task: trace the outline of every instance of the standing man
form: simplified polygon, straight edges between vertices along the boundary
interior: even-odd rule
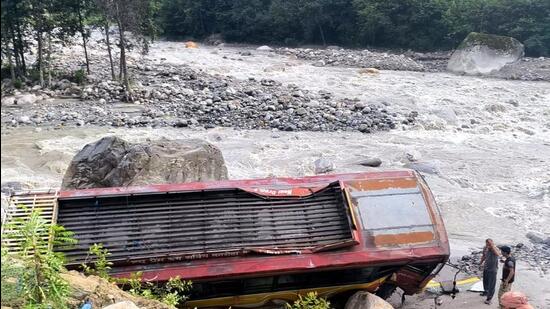
[[[505,259],[503,267],[502,277],[502,281],[500,286],[498,295],[500,307],[502,309],[504,308],[500,300],[503,294],[511,290],[512,284],[514,282],[515,276],[516,261],[514,257],[512,257],[511,252],[511,248],[507,246],[502,246],[501,249],[503,255]]]
[[[495,246],[492,239],[487,239],[486,244],[483,250],[483,254],[481,260],[480,265],[483,265],[483,281],[484,291],[480,296],[486,296],[485,304],[491,304],[492,299],[494,295],[495,291],[499,257],[501,256],[499,249]]]

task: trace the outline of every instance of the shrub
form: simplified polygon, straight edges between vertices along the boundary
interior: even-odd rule
[[[106,248],[104,248],[102,244],[93,244],[89,249],[88,255],[86,258],[86,262],[82,265],[84,272],[88,275],[92,274],[108,280],[112,280],[111,279],[108,273],[111,268],[112,262],[107,261],[107,258],[110,254]],[[93,262],[93,268],[88,266],[90,256],[94,256],[95,258]]]
[[[73,74],[72,81],[73,81],[79,85],[83,85],[86,80],[86,74],[84,70],[82,69],[78,69],[80,70],[76,70]]]
[[[13,82],[13,84],[14,88],[19,89],[21,89],[23,87],[23,83],[21,79],[15,79]]]
[[[292,305],[288,304],[286,306],[287,309],[330,309],[330,302],[323,298],[318,297],[317,292],[308,292],[305,296],[299,295],[299,298]]]
[[[118,283],[129,287],[128,291],[133,294],[139,296],[160,301],[168,305],[175,307],[185,302],[188,298],[185,294],[191,290],[192,286],[192,282],[183,280],[178,276],[170,279],[166,284],[156,284],[152,282],[142,280],[142,272],[132,273],[131,278],[118,279]]]
[[[5,269],[9,270],[10,266],[4,264],[17,260],[22,270],[16,278],[18,287],[18,297],[22,298],[26,308],[67,308],[66,301],[70,291],[68,284],[59,274],[63,270],[64,258],[63,254],[52,251],[53,245],[64,247],[77,243],[72,233],[66,230],[62,226],[49,224],[40,214],[40,210],[36,209],[31,211],[25,209],[29,218],[17,218],[5,226],[5,234],[1,237],[19,241],[20,251],[11,255],[2,253],[2,274]],[[4,292],[1,297],[4,299]]]

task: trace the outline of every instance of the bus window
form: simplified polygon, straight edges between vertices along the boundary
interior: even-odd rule
[[[260,278],[256,278],[244,279],[244,288],[243,286],[244,291],[242,291],[246,294],[258,293],[262,293],[273,289],[274,278],[272,277],[258,277]]]
[[[435,236],[433,223],[422,195],[418,188],[411,188],[402,190],[398,189],[370,191],[360,191],[352,192],[352,196],[358,205],[358,211],[361,224],[368,237],[375,246],[385,246],[411,244],[430,242],[434,240]]]
[[[241,293],[241,289],[242,285],[240,280],[227,280],[223,281],[219,281],[206,283],[208,294],[212,297],[218,297],[238,295]]]
[[[308,280],[308,275],[307,273],[304,273],[300,274],[282,275],[277,277],[277,284],[276,289],[279,290],[285,290],[300,289],[306,286]]]

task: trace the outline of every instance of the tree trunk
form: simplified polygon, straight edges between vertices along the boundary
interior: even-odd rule
[[[82,12],[81,11],[80,5],[79,3],[78,10],[79,25],[81,36],[82,36],[84,52],[85,56],[87,73],[88,75],[90,74],[90,70],[89,61],[87,50],[87,40],[83,22]]]
[[[43,43],[42,32],[38,32],[38,38],[37,36],[38,46],[38,58],[39,74],[40,86],[43,87],[44,87],[43,61]]]
[[[120,54],[119,57],[119,69],[118,80],[121,81],[122,81],[123,77],[123,61],[122,54]]]
[[[114,69],[114,65],[112,55],[111,46],[110,46],[109,27],[108,22],[106,22],[104,26],[105,30],[106,41],[109,58],[111,71],[112,76],[112,80],[115,80],[116,78]]]
[[[12,40],[13,52],[13,56],[15,60],[15,64],[16,74],[17,76],[21,76],[22,74],[20,70],[21,70],[21,65],[19,55],[20,57],[19,52],[16,41],[15,34],[12,28]]]
[[[51,31],[48,31],[48,45],[47,64],[47,85],[51,87],[52,83],[52,77],[51,70],[52,66],[51,61],[52,50],[51,37]]]
[[[117,19],[117,23],[119,28],[120,44],[120,49],[121,67],[123,74],[123,83],[126,90],[126,101],[130,102],[134,101],[133,100],[132,94],[129,82],[129,78],[127,69],[126,56],[126,44],[124,34],[124,30],[121,19],[118,3],[115,4]]]
[[[12,50],[10,48],[9,44],[10,43],[6,44],[7,55],[10,69],[10,73],[12,82],[15,81],[16,77],[15,72],[13,60]]]
[[[17,23],[17,27],[18,47],[19,55],[21,62],[21,72],[24,77],[26,74],[26,64],[24,54],[24,48],[22,36],[21,28],[19,23]]]
[[[318,25],[321,37],[323,44],[323,46],[326,46],[326,42],[324,32],[320,23],[318,23]]]

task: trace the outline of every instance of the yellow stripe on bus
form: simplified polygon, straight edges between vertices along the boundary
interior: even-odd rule
[[[317,292],[320,297],[327,298],[343,292],[354,290],[367,290],[373,292],[389,277],[387,276],[369,283],[338,286],[324,287],[306,289],[283,291],[278,291],[256,294],[243,295],[217,298],[200,300],[191,300],[185,303],[185,308],[196,308],[221,307],[231,306],[235,308],[244,308],[248,307],[261,306],[274,299],[290,302],[297,300],[299,295],[304,295],[310,292]]]

